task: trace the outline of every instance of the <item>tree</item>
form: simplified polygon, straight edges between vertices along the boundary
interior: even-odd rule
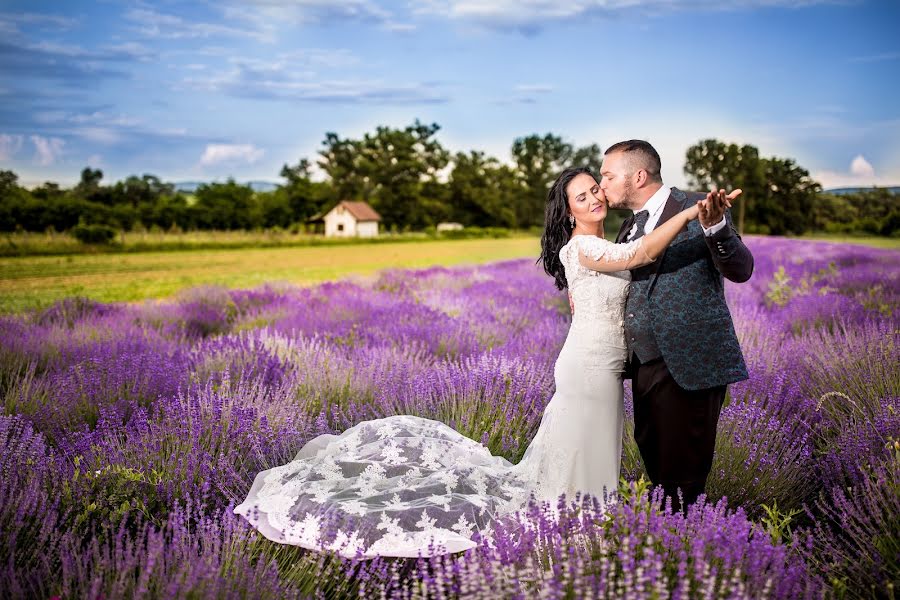
[[[814,230],[835,233],[849,233],[854,232],[859,213],[851,198],[843,195],[835,195],[823,193],[818,196],[813,206],[811,214],[811,225]]]
[[[279,190],[269,192],[256,194],[256,199],[258,204],[259,220],[259,224],[266,228],[277,227],[288,228],[294,220],[294,215],[287,196]]]
[[[0,197],[12,190],[18,188],[18,175],[14,172],[10,170],[0,170]]]
[[[326,204],[334,200],[334,195],[331,187],[321,182],[314,182],[311,178],[311,163],[303,157],[296,166],[283,165],[280,175],[287,180],[285,185],[279,187],[275,194],[283,198],[289,208],[291,221],[303,221],[322,211]]]
[[[748,207],[748,220],[756,223],[756,230],[762,233],[777,235],[791,234],[798,235],[810,230],[813,225],[813,207],[821,188],[820,184],[812,180],[808,172],[790,159],[770,158],[763,160],[764,192],[757,202]]]
[[[254,192],[249,186],[237,184],[233,179],[228,179],[226,183],[215,183],[199,185],[195,193],[197,201],[191,208],[197,223],[200,228],[229,230],[236,229],[251,229],[259,225],[260,217],[254,206]]]
[[[434,137],[440,127],[436,124],[426,125],[416,120],[413,125],[398,129],[381,126],[372,134],[366,133],[362,140],[343,140],[333,133],[327,133],[319,164],[330,178],[337,200],[367,200],[380,214],[386,226],[421,228],[442,219],[443,208],[438,200],[425,194],[425,189],[433,189],[439,173],[449,163],[449,154]]]
[[[577,167],[588,167],[598,178],[601,171],[603,154],[600,147],[596,144],[582,147],[575,150],[571,160],[570,166]]]
[[[76,190],[84,192],[88,192],[96,190],[100,185],[103,175],[102,171],[99,169],[91,169],[89,166],[82,169],[80,182],[76,185]]]
[[[741,188],[744,192],[736,201],[738,216],[738,231],[744,231],[747,206],[762,193],[765,186],[764,166],[759,157],[758,148],[748,145],[726,144],[715,139],[706,139],[688,148],[684,170],[688,178],[688,184],[698,190],[707,190],[713,187],[724,188],[730,190]]]
[[[450,209],[450,218],[463,224],[484,227],[515,227],[517,223],[515,208],[523,190],[513,169],[500,163],[494,157],[485,157],[483,152],[473,151],[468,154],[457,153],[453,162],[453,169],[448,180],[448,202]]]
[[[182,229],[193,229],[197,225],[191,210],[184,195],[180,194],[160,196],[153,205],[142,205],[141,218],[146,225],[155,225],[163,229],[167,230],[177,226]]]
[[[13,231],[18,227],[25,226],[22,222],[22,209],[33,202],[31,197],[27,190],[19,186],[17,174],[9,170],[0,170],[0,231]]]
[[[329,177],[334,195],[331,201],[338,201],[344,199],[368,200],[372,193],[373,188],[366,173],[363,173],[359,164],[360,156],[358,146],[360,142],[348,139],[341,140],[336,133],[328,132],[322,144],[324,149],[320,150],[318,164]]]
[[[92,169],[86,166],[81,173],[81,178],[79,182],[72,191],[74,195],[86,201],[100,204],[106,206],[112,206],[116,200],[113,188],[100,185],[104,174],[100,169]]]
[[[136,208],[142,204],[156,204],[162,196],[175,196],[174,184],[165,183],[155,176],[147,173],[140,177],[133,175],[129,176],[124,182],[118,182],[115,186],[115,204],[128,204]]]
[[[896,232],[900,221],[900,207],[898,207],[898,197],[888,189],[875,187],[867,190],[860,190],[853,193],[837,195],[824,193],[818,195],[813,206],[812,215],[812,227],[817,230],[833,232],[891,236]]]
[[[563,141],[559,136],[548,133],[542,137],[536,134],[516,139],[512,146],[512,154],[518,175],[525,189],[521,201],[516,208],[517,222],[524,227],[539,226],[543,221],[544,208],[549,187],[561,171],[570,164],[574,151],[572,145]]]
[[[583,166],[591,168],[595,174],[599,174],[602,161],[602,152],[596,144],[576,149],[560,137],[547,132],[544,136],[535,134],[515,139],[512,148],[512,154],[516,167],[516,172],[524,189],[521,202],[517,203],[516,212],[518,224],[522,227],[540,226],[543,222],[546,199],[550,187],[563,169],[573,166]]]

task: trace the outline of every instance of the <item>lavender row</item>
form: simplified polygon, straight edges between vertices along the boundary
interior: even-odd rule
[[[73,297],[42,312],[0,320],[0,375],[5,413],[0,429],[9,450],[0,464],[0,525],[4,533],[0,587],[17,595],[242,596],[250,589],[271,597],[314,594],[317,586],[336,596],[386,590],[395,595],[497,596],[498,584],[524,598],[533,594],[652,595],[738,597],[815,595],[825,590],[885,590],[898,576],[898,552],[890,543],[890,523],[899,522],[894,444],[900,435],[897,327],[898,253],[855,246],[759,238],[750,240],[757,271],[747,284],[725,287],[752,378],[732,387],[723,413],[707,504],[686,518],[656,510],[640,482],[623,487],[626,499],[608,519],[593,513],[588,499],[573,508],[570,520],[553,524],[535,507],[530,519],[508,528],[508,535],[465,555],[408,564],[386,561],[351,564],[267,542],[229,515],[229,507],[243,499],[256,471],[287,461],[306,440],[384,415],[415,414],[443,421],[513,461],[519,460],[553,391],[552,367],[569,321],[567,302],[530,260],[468,268],[383,272],[374,282],[338,282],[311,288],[193,289],[168,302],[108,306]],[[626,438],[621,472],[632,482],[643,472],[633,440]],[[874,544],[866,532],[887,531],[889,542]]]

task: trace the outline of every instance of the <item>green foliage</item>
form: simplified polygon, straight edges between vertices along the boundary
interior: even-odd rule
[[[848,194],[837,195],[833,194],[820,194],[813,207],[812,214],[813,225],[816,230],[832,233],[863,235],[900,236],[900,203],[896,194],[885,188],[873,188],[875,189]]]
[[[94,224],[88,225],[80,224],[72,229],[73,236],[80,242],[84,244],[96,244],[107,245],[113,243],[118,231],[114,228],[106,225]]]
[[[293,222],[304,222],[308,219],[323,212],[329,203],[333,201],[334,196],[330,183],[312,181],[310,170],[311,166],[309,161],[305,158],[300,160],[296,166],[283,165],[280,175],[286,180],[286,184],[280,187],[269,195],[273,197],[269,202],[274,206],[281,205],[281,201],[275,198],[282,198],[287,205],[288,211],[286,227]],[[269,214],[272,209],[263,208],[264,221],[272,223],[276,219]]]
[[[763,160],[763,167],[765,186],[758,202],[749,202],[747,206],[748,232],[766,233],[776,235],[801,234],[812,229],[812,209],[821,190],[821,186],[811,178],[808,172],[790,159],[771,158]],[[750,222],[754,227],[749,227]]]
[[[684,170],[692,187],[699,190],[706,190],[716,187],[731,190],[740,188],[744,192],[734,203],[738,213],[738,229],[744,232],[747,205],[760,195],[765,187],[763,168],[757,148],[749,145],[739,146],[735,144],[726,144],[714,139],[706,139],[692,146],[687,151]]]
[[[260,215],[253,202],[254,196],[253,190],[248,186],[237,184],[233,179],[229,179],[225,184],[215,183],[200,185],[195,192],[196,202],[191,208],[197,222],[202,229],[251,229],[260,225]]]
[[[446,239],[450,240],[463,239],[477,239],[488,238],[492,239],[507,238],[513,237],[517,232],[499,227],[482,227],[474,226],[464,228],[464,229],[435,232],[435,237],[439,239]]]
[[[75,467],[71,479],[61,481],[60,501],[71,511],[70,516],[74,526],[84,530],[104,531],[104,525],[119,524],[125,519],[133,520],[140,515],[139,521],[146,519],[159,526],[167,511],[164,503],[155,492],[166,481],[165,474],[155,469],[148,472],[121,465],[104,465],[94,458],[92,464],[85,464],[82,456],[76,456],[73,461]]]
[[[380,125],[373,134],[366,133],[361,140],[342,139],[335,133],[327,132],[318,163],[330,178],[334,192],[333,200],[365,200],[383,217],[382,225],[388,228],[395,226],[418,229],[445,220],[447,210],[442,202],[425,194],[428,184],[436,182],[438,174],[449,163],[449,152],[433,137],[440,128],[437,124],[426,125],[417,120],[412,125],[400,130]]]
[[[201,185],[192,196],[177,192],[174,185],[150,174],[134,175],[113,184],[103,185],[103,171],[85,166],[77,185],[67,191],[51,181],[31,190],[21,187],[13,171],[0,171],[0,231],[70,231],[83,222],[128,232],[159,229],[164,231],[286,229],[296,232],[312,230],[311,218],[320,217],[340,200],[368,201],[382,217],[381,231],[394,233],[422,231],[444,221],[460,222],[467,227],[541,229],[548,189],[563,168],[584,165],[599,173],[603,154],[597,143],[578,148],[553,133],[526,135],[512,141],[509,164],[479,151],[450,153],[436,137],[440,126],[417,121],[403,128],[380,126],[358,139],[342,138],[335,132],[327,132],[316,162],[327,179],[313,182],[311,160],[301,157],[296,164],[284,164],[279,174],[285,181],[272,192],[258,192],[233,180]],[[745,191],[735,203],[738,229],[751,233],[800,235],[812,231],[838,234],[900,236],[900,207],[890,189],[879,189],[838,196],[824,193],[806,170],[789,159],[760,157],[757,147],[704,139],[688,149],[684,167],[691,188],[704,189],[717,186]],[[607,234],[617,230],[623,216],[612,210],[606,225]]]
[[[768,290],[765,296],[766,303],[769,307],[776,306],[783,307],[793,298],[811,293],[815,284],[826,278],[834,278],[838,272],[835,262],[830,262],[828,266],[801,278],[796,284],[792,286],[792,279],[787,274],[785,268],[782,264],[773,275],[773,279],[768,285]],[[816,288],[818,294],[824,294],[834,289],[827,287]]]
[[[748,232],[777,235],[793,234],[800,235],[815,228],[813,210],[822,187],[810,177],[809,172],[790,159],[772,158],[761,158],[756,147],[749,145],[726,144],[714,139],[706,139],[688,148],[684,170],[690,185],[700,189],[708,189],[713,186],[729,189],[741,188],[744,192],[736,203],[739,230]]]
[[[778,509],[777,500],[773,500],[771,507],[765,504],[760,507],[763,509],[764,515],[761,520],[772,540],[774,544],[780,544],[789,540],[792,538],[791,524],[793,519],[804,512],[798,508],[794,508],[787,512],[783,512]]]
[[[448,202],[451,213],[450,218],[467,226],[490,227],[517,227],[516,202],[524,190],[513,169],[500,163],[494,157],[487,157],[481,152],[473,151],[468,154],[458,152],[453,160],[454,166],[448,182]],[[462,231],[456,233],[463,235]]]
[[[592,168],[598,177],[602,158],[600,148],[596,145],[576,149],[560,137],[547,132],[544,136],[534,134],[516,139],[512,147],[512,154],[516,167],[516,176],[524,189],[522,194],[515,207],[518,226],[522,227],[543,226],[544,209],[549,188],[562,170],[571,166],[586,166]]]

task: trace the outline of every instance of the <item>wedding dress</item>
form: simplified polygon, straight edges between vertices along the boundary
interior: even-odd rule
[[[416,416],[400,415],[359,423],[339,435],[322,435],[308,442],[290,463],[258,473],[246,500],[234,509],[270,540],[315,549],[326,549],[348,557],[414,557],[462,551],[476,546],[475,532],[486,535],[497,518],[523,508],[531,498],[556,505],[559,495],[592,494],[602,502],[615,492],[618,482],[623,431],[622,374],[626,352],[623,316],[630,276],[628,271],[602,273],[585,268],[579,261],[579,251],[594,260],[631,261],[640,249],[642,239],[618,245],[596,236],[575,235],[559,252],[575,309],[569,332],[554,367],[556,390],[545,410],[538,430],[519,463],[514,465],[442,423]]]

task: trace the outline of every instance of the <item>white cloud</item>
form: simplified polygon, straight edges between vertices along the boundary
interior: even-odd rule
[[[240,28],[215,23],[199,22],[190,22],[176,15],[164,14],[153,10],[141,8],[131,10],[125,14],[125,18],[136,23],[134,28],[143,35],[150,38],[179,39],[207,38],[217,36],[222,36],[251,38],[260,41],[272,41],[268,33],[244,27]]]
[[[26,49],[58,57],[73,58],[96,61],[149,61],[157,57],[155,52],[140,44],[131,42],[122,44],[101,46],[96,49],[88,49],[78,45],[60,43],[48,41],[43,41],[32,44],[26,44]]]
[[[417,26],[411,23],[392,22],[388,22],[384,24],[384,28],[388,31],[396,33],[409,33],[415,31],[417,28]]]
[[[314,23],[352,21],[376,23],[391,25],[391,14],[376,3],[369,0],[344,0],[337,2],[333,0],[254,0],[248,1],[244,0],[240,2],[230,2],[224,9],[224,13],[227,18],[244,22],[253,22],[261,29],[270,31],[282,26]]]
[[[860,177],[875,177],[875,171],[872,165],[860,154],[853,159],[850,166],[850,171],[852,175]]]
[[[867,63],[900,60],[900,52],[887,52],[885,53],[852,57],[847,59],[846,62],[851,63]]]
[[[36,149],[35,160],[40,166],[48,166],[54,164],[62,154],[63,148],[65,143],[63,139],[52,137],[45,137],[33,134],[30,138]]]
[[[118,130],[106,127],[89,126],[87,127],[80,127],[74,130],[74,133],[89,141],[109,145],[119,143],[123,139],[120,131]]]
[[[823,170],[812,174],[812,178],[820,182],[824,189],[840,187],[859,187],[880,186],[884,187],[900,185],[900,169],[887,173],[877,173],[874,167],[860,154],[852,160],[848,171]]]
[[[54,131],[71,135],[75,135],[89,141],[108,145],[121,142],[127,135],[147,132],[147,128],[142,127],[142,120],[122,114],[115,115],[100,111],[96,111],[88,113],[72,113],[56,110],[34,113],[35,122],[45,125],[52,126]]]
[[[74,114],[69,117],[68,121],[78,124],[97,124],[109,126],[128,127],[134,127],[141,124],[141,120],[136,118],[120,114],[115,116],[109,114],[102,111],[96,111],[92,113]]]
[[[78,24],[78,20],[68,17],[57,15],[33,13],[0,13],[0,28],[7,30],[17,31],[17,25],[35,25],[43,29],[62,30],[70,30]],[[11,29],[4,26],[6,25],[11,26]]]
[[[265,151],[252,144],[208,144],[201,158],[200,163],[203,166],[210,166],[222,164],[252,164],[258,161],[264,155]]]
[[[230,70],[207,75],[199,74],[182,78],[181,87],[196,90],[225,93],[243,98],[335,103],[415,104],[440,103],[447,101],[447,95],[434,83],[404,82],[349,78],[341,79],[318,80],[316,68],[323,65],[334,71],[339,67],[353,65],[359,60],[356,56],[344,50],[330,51],[308,49],[281,55],[266,61],[249,58],[232,58]]]
[[[516,86],[515,87],[515,91],[525,93],[548,93],[553,91],[554,87],[549,85],[543,84],[521,84]]]
[[[817,4],[830,3],[835,0],[612,0],[572,0],[565,2],[549,0],[416,0],[412,4],[413,14],[437,16],[452,20],[463,21],[499,29],[516,29],[528,32],[539,30],[550,22],[594,15],[636,11],[649,15],[656,15],[681,10],[736,10],[766,7],[798,8]]]
[[[0,160],[9,160],[21,150],[23,144],[24,136],[18,135],[0,134]]]

